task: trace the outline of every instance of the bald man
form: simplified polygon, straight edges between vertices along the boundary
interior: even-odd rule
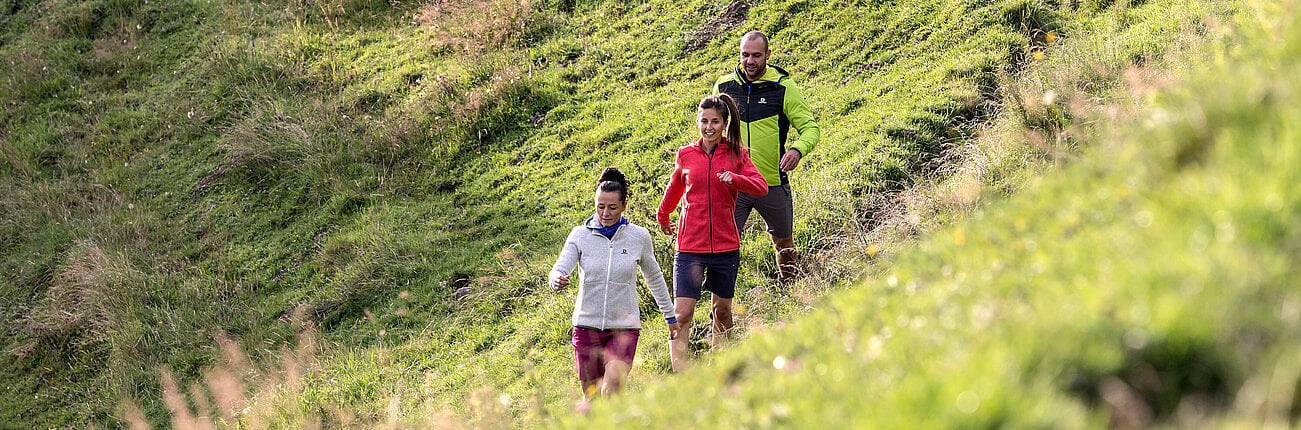
[[[739,108],[743,141],[749,146],[751,159],[769,185],[769,193],[761,198],[740,192],[735,208],[734,215],[738,231],[743,230],[752,209],[763,218],[775,248],[779,283],[784,285],[795,276],[797,255],[793,235],[793,201],[787,172],[797,168],[801,159],[814,149],[820,139],[820,129],[802,95],[786,71],[774,65],[767,65],[770,54],[768,37],[760,31],[751,31],[740,38],[740,61],[735,70],[719,78],[712,92],[729,94],[736,100]],[[788,130],[792,127],[798,132],[798,139],[792,142],[787,141]]]

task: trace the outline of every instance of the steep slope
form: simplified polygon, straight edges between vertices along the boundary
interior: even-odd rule
[[[220,339],[235,339],[256,368],[272,368],[305,327],[320,332],[319,368],[293,396],[307,414],[347,408],[364,422],[433,402],[466,413],[468,396],[482,386],[505,392],[515,416],[568,409],[575,390],[566,339],[571,298],[541,289],[544,272],[566,230],[586,217],[590,184],[599,168],[613,164],[629,172],[635,186],[630,219],[647,226],[674,148],[690,140],[692,105],[735,60],[735,40],[745,29],[764,29],[774,38],[774,62],[795,73],[826,131],[822,143],[795,176],[800,246],[808,251],[814,281],[799,286],[800,301],[746,296],[754,325],[804,312],[810,297],[858,274],[864,255],[833,255],[846,235],[874,226],[874,198],[941,175],[953,152],[997,112],[1017,103],[1009,79],[1058,35],[1126,34],[1110,67],[1155,56],[1178,35],[1182,3],[1152,2],[1143,5],[1065,4],[1024,1],[846,2],[772,1],[754,5],[716,1],[551,3],[493,0],[407,4],[377,0],[282,2],[104,0],[1,3],[0,51],[8,64],[0,74],[0,176],[0,279],[3,386],[0,422],[27,425],[111,424],[135,401],[155,421],[166,415],[158,369],[171,369],[183,381],[199,381],[220,358]],[[747,265],[740,289],[766,286],[772,252],[753,229],[744,248]],[[663,328],[649,324],[636,377],[664,372]],[[981,181],[1015,188],[1020,170],[1009,177]],[[661,262],[669,258],[668,240],[659,243]]]
[[[1301,254],[1301,195],[1293,185],[1299,179],[1301,90],[1295,77],[1301,70],[1301,29],[1296,20],[1296,3],[1249,2],[1241,8],[1208,20],[1189,39],[1207,39],[1174,57],[1175,75],[1131,69],[1128,88],[1144,95],[1137,111],[1116,110],[1097,119],[1111,122],[1074,165],[1030,183],[1013,198],[993,204],[900,255],[860,287],[833,294],[826,305],[786,327],[767,332],[717,356],[711,366],[649,387],[644,393],[597,405],[591,415],[564,422],[567,427],[631,426],[657,428],[702,425],[725,428],[1104,427],[1295,427],[1301,408],[1297,400],[1301,292],[1294,273]],[[1047,56],[1079,53],[1049,49]]]

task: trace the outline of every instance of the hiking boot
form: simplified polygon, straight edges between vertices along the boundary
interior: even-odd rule
[[[795,248],[793,237],[780,238],[774,237],[773,241],[777,251],[775,257],[778,273],[778,284],[785,288],[796,276],[798,271],[797,262],[797,252]]]

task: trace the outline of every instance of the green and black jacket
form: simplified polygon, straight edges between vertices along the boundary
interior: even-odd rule
[[[740,68],[719,78],[712,93],[727,93],[738,103],[742,138],[750,148],[750,155],[754,164],[770,186],[784,185],[788,182],[786,175],[778,167],[781,156],[790,148],[798,150],[802,156],[807,156],[820,141],[820,129],[802,95],[785,70],[773,65],[767,65],[765,73],[761,78],[753,82],[748,82]],[[798,131],[798,139],[788,145],[787,136],[791,125]]]

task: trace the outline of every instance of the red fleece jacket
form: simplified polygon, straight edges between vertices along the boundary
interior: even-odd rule
[[[764,196],[768,191],[767,182],[752,163],[746,150],[739,159],[731,154],[728,141],[724,138],[714,150],[712,155],[705,152],[699,140],[679,149],[675,161],[675,167],[657,213],[657,221],[661,226],[668,227],[670,220],[669,216],[681,200],[686,199],[678,220],[677,250],[681,252],[704,253],[715,253],[733,251],[740,248],[738,232],[733,214],[738,191],[757,196]],[[733,184],[729,185],[721,182],[717,175],[725,171],[731,172]]]

